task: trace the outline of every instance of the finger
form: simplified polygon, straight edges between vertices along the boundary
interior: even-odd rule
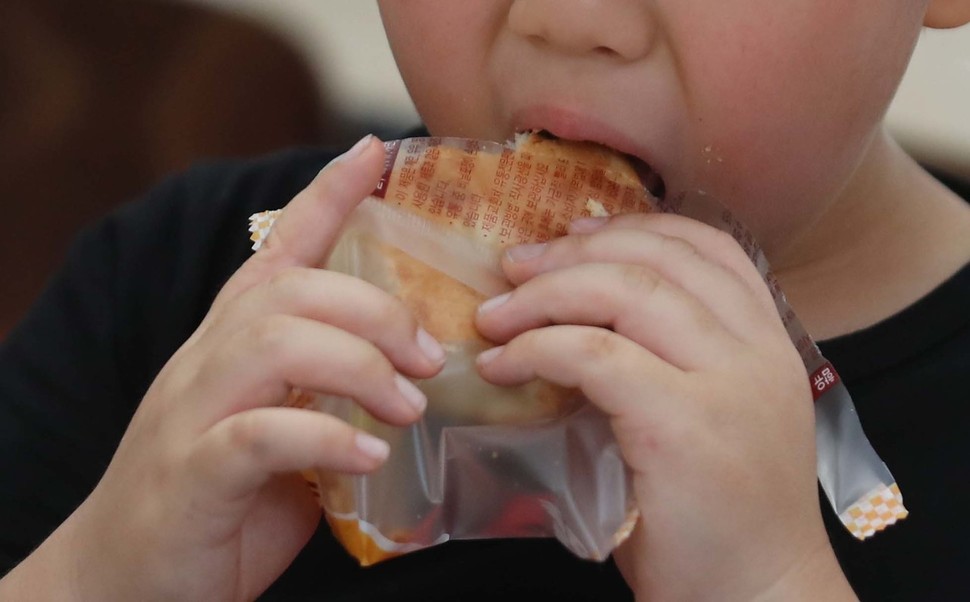
[[[570,225],[568,232],[578,234],[590,234],[597,231],[628,229],[652,232],[659,235],[682,239],[690,243],[700,255],[734,272],[751,288],[768,307],[774,309],[774,303],[765,283],[765,279],[741,246],[730,234],[715,227],[694,219],[674,214],[664,213],[652,213],[650,214],[624,214],[602,219],[596,218],[577,220]]]
[[[668,281],[688,292],[703,304],[738,337],[745,338],[752,332],[759,333],[767,322],[776,321],[777,315],[773,302],[769,303],[735,272],[708,258],[696,246],[684,239],[657,233],[649,230],[626,228],[609,228],[586,234],[573,234],[556,240],[541,247],[510,247],[503,262],[507,275],[516,284],[552,270],[585,262],[605,262],[646,266]]]
[[[316,266],[323,262],[329,253],[346,218],[355,207],[374,190],[384,169],[384,147],[378,139],[370,135],[359,141],[353,148],[327,165],[307,187],[293,198],[280,215],[260,249],[242,266],[225,285],[214,303],[215,307],[284,268],[292,266]]]
[[[692,295],[668,281],[649,268],[636,265],[584,263],[540,274],[511,292],[482,305],[476,318],[479,330],[491,340],[505,342],[526,331],[553,324],[573,324],[608,327],[682,370],[694,370],[720,362],[737,348],[739,342],[721,323],[718,317]]]
[[[419,326],[415,317],[400,300],[372,284],[348,275],[314,268],[290,267],[282,270],[265,282],[252,288],[227,305],[211,326],[212,335],[218,337],[226,330],[230,337],[238,326],[255,322],[266,316],[277,314],[291,315],[323,322],[356,335],[376,345],[402,372],[415,377],[427,378],[439,371],[445,360],[445,353],[440,344]]]
[[[351,398],[378,419],[398,425],[408,424],[418,419],[426,404],[426,397],[407,379],[398,373],[379,349],[369,342],[336,327],[311,320],[290,316],[276,315],[262,318],[223,341],[217,350],[192,350],[204,356],[199,365],[193,398],[207,401],[197,412],[198,423],[203,429],[230,415],[256,407],[281,404],[292,388]]]
[[[539,377],[564,387],[579,388],[596,405],[609,415],[619,418],[656,411],[671,397],[671,392],[684,389],[685,373],[621,335],[602,328],[587,326],[561,325],[526,331],[503,346],[490,349],[479,355],[477,365],[480,373],[487,381],[504,386],[519,385]]]
[[[389,453],[388,443],[324,413],[294,408],[257,408],[231,415],[215,424],[198,439],[188,463],[192,476],[215,495],[224,500],[238,499],[256,491],[274,475],[314,468],[344,473],[366,473],[374,470],[384,463]]]

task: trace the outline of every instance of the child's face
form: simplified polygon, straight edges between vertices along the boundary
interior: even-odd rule
[[[519,129],[545,129],[564,138],[591,139],[639,156],[663,176],[668,190],[703,189],[733,207],[768,247],[797,234],[824,211],[837,196],[863,158],[906,65],[920,27],[927,0],[736,0],[728,3],[703,0],[481,0],[466,2],[431,0],[381,0],[381,8],[392,48],[416,105],[431,133],[503,140]]]

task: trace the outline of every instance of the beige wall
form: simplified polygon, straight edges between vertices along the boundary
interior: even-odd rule
[[[416,116],[395,68],[383,34],[374,0],[183,0],[218,6],[252,16],[271,25],[291,38],[320,72],[326,74],[327,90],[341,108],[363,119],[376,115],[408,125],[415,123]],[[888,117],[891,130],[912,152],[924,160],[970,176],[970,26],[955,31],[924,31],[909,71]]]
[[[339,108],[361,119],[376,115],[384,121],[396,121],[407,127],[417,123],[417,116],[397,71],[383,32],[375,0],[178,0],[223,8],[261,21],[289,37],[304,53],[313,66],[320,72],[325,91]]]
[[[959,29],[943,31],[924,30],[906,76],[897,95],[888,117],[891,128],[897,138],[914,154],[926,161],[970,177],[970,25]]]

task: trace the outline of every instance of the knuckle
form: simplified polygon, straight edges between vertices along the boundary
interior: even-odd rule
[[[651,219],[655,219],[655,215],[651,213],[646,214],[642,213],[628,213],[624,214],[620,214],[610,217],[610,223],[613,227],[638,230],[645,229],[649,224]]]
[[[710,235],[714,246],[718,249],[726,251],[730,250],[734,252],[741,250],[740,245],[736,239],[732,235],[725,231],[712,227]]]
[[[413,313],[407,307],[404,302],[382,291],[377,291],[374,302],[376,315],[384,317],[384,319],[374,321],[377,326],[382,329],[386,329],[386,324],[392,324],[401,326],[405,331],[410,333],[417,328],[417,320]]]
[[[620,281],[623,288],[635,295],[649,295],[655,292],[660,285],[661,279],[656,273],[642,266],[629,264],[620,267]]]
[[[366,344],[360,346],[354,354],[352,362],[357,368],[357,372],[363,382],[380,383],[379,387],[394,386],[386,384],[391,382],[396,373],[390,362],[375,345]]]
[[[724,327],[715,315],[711,311],[707,311],[700,307],[696,307],[690,314],[699,332],[706,336],[712,336],[722,331]]]
[[[585,362],[593,363],[607,361],[616,356],[620,347],[617,335],[607,330],[594,328],[589,330],[582,339],[581,346],[581,352]]]
[[[587,259],[595,256],[600,246],[601,237],[595,233],[575,236],[573,242],[576,247],[568,252],[581,259]]]
[[[227,438],[229,446],[236,452],[245,454],[252,458],[258,458],[265,457],[269,451],[269,442],[266,428],[256,415],[245,413],[235,415],[227,425]]]
[[[279,355],[287,348],[288,337],[287,333],[290,321],[286,316],[278,315],[270,315],[257,320],[250,326],[247,339],[260,354]]]
[[[678,257],[691,259],[696,257],[700,254],[698,248],[693,244],[682,238],[674,236],[663,236],[661,239],[661,245],[665,254],[669,254]]]
[[[310,274],[306,268],[294,266],[284,268],[270,277],[266,285],[274,290],[286,292],[287,291],[300,291],[305,289],[309,282]]]
[[[727,232],[722,230],[712,228],[711,235],[711,246],[718,257],[724,258],[737,267],[749,268],[752,261],[747,251],[742,245],[734,236]]]
[[[233,299],[219,310],[210,312],[206,319],[209,324],[203,324],[197,334],[200,334],[200,338],[211,333],[223,331],[230,320],[229,316],[232,315],[234,309],[239,303],[239,299]]]

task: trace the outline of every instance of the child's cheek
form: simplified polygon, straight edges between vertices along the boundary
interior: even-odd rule
[[[726,7],[709,7],[703,18],[694,20],[689,31],[675,31],[683,21],[674,18],[672,26],[686,94],[694,112],[692,173],[697,183],[732,206],[757,234],[787,230],[811,219],[821,204],[841,190],[873,135],[893,93],[895,76],[902,73],[919,24],[891,23],[884,6],[878,10],[866,2],[838,13],[832,2],[771,3],[758,1],[745,4],[758,12],[733,12]],[[875,13],[887,23],[870,20]]]
[[[389,0],[380,3],[385,29],[397,63],[412,98],[425,124],[433,132],[446,132],[452,136],[487,138],[494,127],[491,123],[494,108],[491,93],[481,75],[485,70],[489,48],[496,30],[504,20],[507,12],[506,2],[446,2],[423,0],[405,2]]]

